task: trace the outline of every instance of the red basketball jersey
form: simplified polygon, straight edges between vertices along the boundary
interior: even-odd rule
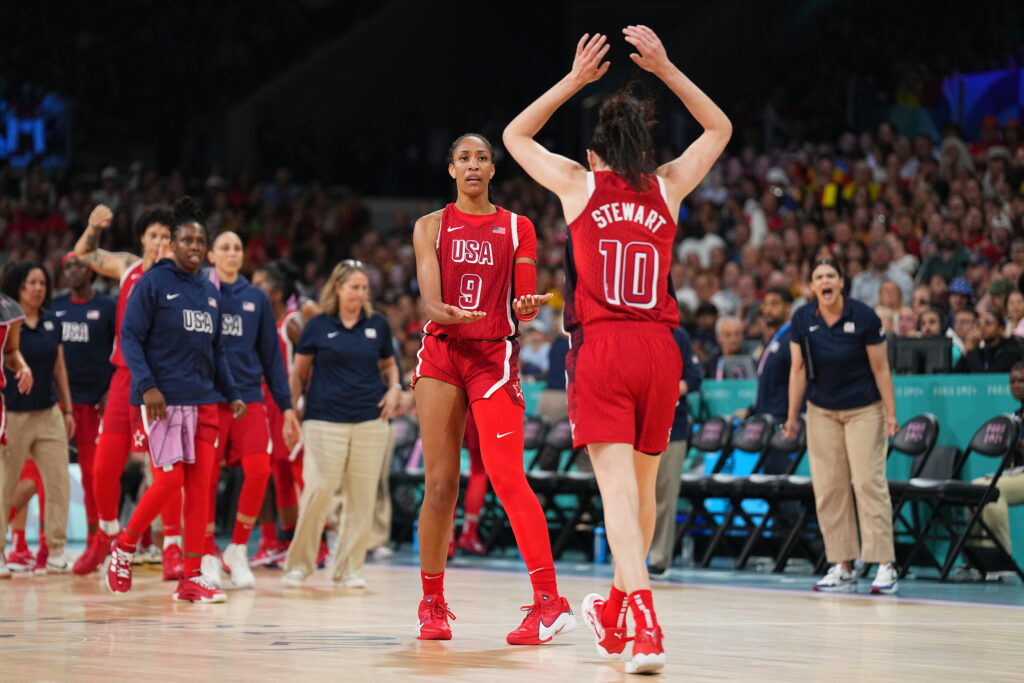
[[[144,274],[143,261],[139,260],[132,264],[123,274],[120,281],[120,286],[117,303],[115,322],[115,336],[113,352],[110,360],[117,367],[128,368],[123,358],[120,345],[121,327],[128,300],[133,290],[135,285]]]
[[[283,316],[281,320],[277,323],[277,329],[279,341],[287,377],[290,377],[294,361],[294,351],[293,344],[287,333],[287,327],[290,321],[301,315],[298,311],[290,311]]]
[[[536,259],[536,238],[533,225],[529,220],[498,207],[496,213],[485,215],[465,214],[450,203],[443,211],[436,245],[441,277],[441,298],[444,303],[466,310],[479,310],[487,313],[486,318],[470,324],[440,325],[429,320],[423,330],[428,334],[464,339],[487,340],[500,339],[518,335],[518,322],[512,308],[514,263],[517,258]]]
[[[676,222],[667,205],[664,181],[655,175],[644,176],[645,191],[634,191],[623,178],[612,171],[587,173],[589,200],[584,210],[569,226],[569,238],[566,245],[565,328],[569,330],[600,321],[623,321],[663,323],[673,329],[679,324],[677,303],[669,281],[672,248],[676,231]]]

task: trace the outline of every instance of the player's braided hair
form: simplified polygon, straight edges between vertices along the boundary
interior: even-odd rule
[[[173,215],[169,207],[162,205],[157,205],[146,208],[136,221],[135,226],[135,232],[136,238],[141,239],[148,227],[154,224],[159,224],[170,227],[173,220]]]
[[[633,81],[604,100],[599,110],[599,119],[588,147],[599,156],[611,169],[625,178],[631,188],[639,192],[645,189],[642,180],[643,173],[653,171],[655,154],[651,130],[656,123],[654,102],[650,96],[639,92],[639,84]]]
[[[256,270],[262,270],[275,288],[281,292],[283,301],[286,301],[292,297],[298,295],[297,282],[299,278],[298,268],[289,262],[284,260],[273,260],[262,265]]]

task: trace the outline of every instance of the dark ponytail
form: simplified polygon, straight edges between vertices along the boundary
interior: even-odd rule
[[[623,176],[631,187],[638,192],[646,189],[642,181],[643,174],[653,171],[655,154],[651,130],[656,123],[654,102],[650,96],[637,93],[638,83],[630,83],[604,100],[599,110],[599,119],[588,147],[599,156],[615,172]]]

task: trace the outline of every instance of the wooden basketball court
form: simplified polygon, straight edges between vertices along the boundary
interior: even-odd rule
[[[258,570],[256,591],[232,591],[227,605],[176,604],[169,598],[174,584],[160,582],[157,569],[143,568],[136,572],[136,588],[127,596],[111,596],[99,585],[98,576],[17,577],[0,583],[0,681],[48,680],[107,681],[120,679],[329,681],[614,681],[626,679],[621,663],[600,662],[584,625],[544,646],[512,648],[503,638],[523,617],[518,608],[531,596],[525,574],[469,568],[449,570],[445,592],[455,615],[452,642],[422,642],[415,639],[416,607],[420,597],[418,574],[414,566],[367,566],[367,591],[334,589],[322,571],[300,590],[280,586],[281,571]],[[807,590],[785,590],[659,582],[654,594],[670,660],[662,680],[839,680],[1021,680],[1024,610],[1021,606],[970,604],[869,596],[822,596]],[[562,575],[560,585],[575,607],[586,592],[607,590],[607,579]],[[991,587],[1016,592],[1020,585]]]

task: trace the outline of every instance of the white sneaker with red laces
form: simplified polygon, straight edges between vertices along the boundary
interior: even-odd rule
[[[601,615],[605,601],[600,595],[592,593],[584,597],[581,608],[585,623],[589,626],[595,638],[595,647],[598,654],[603,660],[618,661],[624,658],[624,652],[626,645],[631,639],[626,637],[626,628],[612,627],[606,627],[602,624]]]
[[[210,584],[201,573],[187,578],[182,578],[179,582],[177,589],[172,596],[175,601],[199,603],[222,603],[227,601],[227,595]]]
[[[536,645],[549,642],[557,635],[570,632],[578,626],[573,613],[565,597],[556,597],[544,595],[533,604],[522,608],[527,614],[520,626],[508,634],[506,641],[513,645]]]
[[[132,565],[133,553],[121,549],[115,539],[112,544],[105,573],[104,584],[111,593],[126,593],[131,589],[132,581]]]

